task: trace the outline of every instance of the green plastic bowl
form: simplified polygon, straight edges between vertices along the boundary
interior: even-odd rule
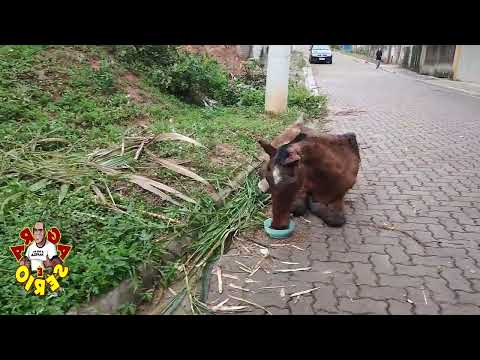
[[[271,237],[275,239],[281,239],[289,237],[293,232],[295,228],[295,223],[291,220],[290,220],[288,228],[279,230],[270,228],[273,219],[269,218],[264,221],[264,229],[267,234]]]

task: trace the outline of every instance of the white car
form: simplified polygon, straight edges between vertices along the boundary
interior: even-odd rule
[[[309,61],[311,64],[315,62],[317,63],[320,62],[326,62],[324,63],[332,64],[333,57],[331,49],[329,45],[312,45],[311,49],[310,50],[310,56]]]

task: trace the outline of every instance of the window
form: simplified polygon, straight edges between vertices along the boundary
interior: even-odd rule
[[[329,46],[327,45],[313,45],[312,49],[315,50],[330,50]]]

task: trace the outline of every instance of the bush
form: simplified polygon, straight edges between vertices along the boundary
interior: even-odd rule
[[[326,97],[311,95],[306,88],[302,87],[291,86],[289,89],[288,100],[289,106],[301,108],[300,109],[305,112],[307,116],[315,118],[322,116],[326,111],[325,107]]]
[[[262,66],[257,60],[249,60],[245,65],[244,72],[240,78],[243,83],[250,85],[257,89],[261,89],[265,87],[266,83],[266,75]]]
[[[115,46],[108,48],[121,62],[134,67],[143,67],[141,68],[156,66],[169,66],[176,62],[178,57],[177,46],[171,45],[145,45],[141,46]]]
[[[217,61],[208,57],[209,56],[187,53],[179,53],[176,62],[169,66],[155,67],[153,71],[151,80],[153,84],[166,92],[179,97],[190,102],[201,104],[201,100],[205,97],[218,101],[226,105],[231,105],[238,101],[234,87],[229,81],[228,73],[219,65]]]
[[[237,86],[240,91],[239,98],[239,105],[246,106],[255,106],[257,107],[264,106],[265,102],[265,93],[264,89],[259,89],[251,87],[247,85],[238,84]]]
[[[107,61],[103,60],[101,63],[100,69],[92,74],[92,79],[96,88],[100,90],[106,94],[111,94],[115,91],[114,86],[114,79],[112,71]]]
[[[229,74],[216,60],[205,55],[177,51],[176,46],[116,46],[110,49],[119,60],[130,67],[147,73],[150,83],[164,92],[178,97],[187,102],[202,105],[205,98],[212,99],[224,105],[263,106],[264,102],[264,90],[266,79],[262,66],[255,60],[247,62],[244,74],[235,81],[230,80]]]

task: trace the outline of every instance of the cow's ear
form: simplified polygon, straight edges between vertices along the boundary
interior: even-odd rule
[[[277,149],[270,144],[265,142],[261,140],[258,140],[259,143],[268,155],[272,158],[275,154],[277,150]]]
[[[287,166],[292,166],[296,164],[301,158],[300,154],[299,153],[296,148],[292,147],[293,148],[289,148],[289,155],[284,161],[283,159],[282,165]]]
[[[288,145],[294,144],[304,140],[307,136],[305,133],[301,132],[293,139],[293,140],[288,143]]]

